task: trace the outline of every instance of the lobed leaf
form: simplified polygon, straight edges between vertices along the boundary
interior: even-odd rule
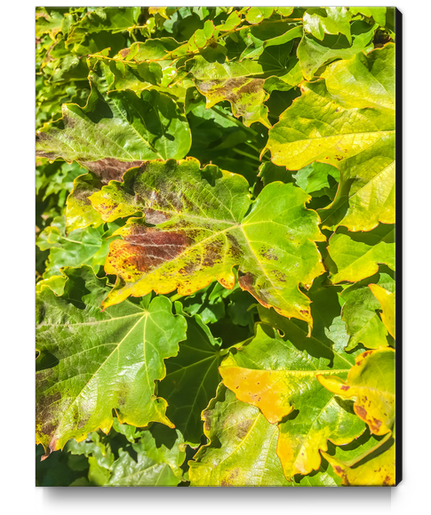
[[[340,224],[353,231],[369,231],[381,223],[394,223],[395,135],[394,46],[390,43],[383,48],[375,50],[367,55],[358,54],[350,60],[337,62],[329,66],[319,81],[301,84],[302,95],[280,116],[280,120],[269,132],[267,147],[271,152],[273,162],[293,170],[299,169],[315,161],[331,164],[340,169],[341,179],[336,199],[330,209],[322,215],[324,227],[333,228]]]
[[[286,477],[290,478],[296,474],[306,474],[319,469],[321,462],[319,449],[327,450],[327,439],[338,445],[348,443],[364,432],[364,424],[356,417],[347,404],[338,401],[333,394],[328,395],[317,379],[320,375],[331,377],[335,374],[342,374],[345,378],[352,365],[352,357],[339,350],[332,349],[325,343],[313,337],[309,338],[292,322],[283,323],[284,340],[271,330],[266,332],[262,326],[258,326],[255,338],[249,343],[240,348],[235,354],[231,353],[223,362],[220,368],[220,373],[226,386],[233,391],[238,399],[258,407],[268,421],[279,426],[277,453],[281,460]]]
[[[71,437],[81,441],[90,432],[100,428],[107,434],[113,423],[112,409],[116,410],[119,420],[137,426],[145,426],[153,420],[172,426],[165,414],[167,403],[155,395],[154,382],[165,377],[164,359],[178,354],[178,342],[185,339],[186,323],[183,317],[171,315],[171,302],[163,296],[156,297],[147,307],[144,301],[138,305],[129,301],[101,312],[100,304],[109,289],[105,285],[106,281],[97,279],[89,266],[78,269],[66,269],[67,280],[63,297],[58,297],[49,289],[42,290],[37,296],[37,349],[39,354],[36,364],[37,441],[43,444],[48,454],[62,447]]]
[[[153,290],[159,293],[167,293],[177,289],[180,295],[188,295],[208,285],[215,279],[226,288],[232,289],[235,283],[233,267],[239,264],[241,289],[249,291],[263,306],[272,306],[284,316],[299,318],[312,325],[308,299],[299,289],[299,283],[309,289],[313,280],[324,271],[315,242],[325,240],[318,228],[318,219],[315,213],[304,208],[309,195],[291,184],[273,183],[266,186],[252,206],[249,198],[247,181],[241,176],[220,170],[211,165],[200,171],[198,161],[190,157],[184,161],[151,162],[126,174],[122,184],[113,182],[90,197],[93,207],[99,211],[105,221],[143,211],[146,219],[132,219],[121,229],[113,233],[124,238],[112,243],[105,267],[106,273],[119,275],[116,286],[104,303],[105,307],[120,302],[129,296],[142,296]],[[149,228],[144,222],[157,225]]]
[[[153,159],[182,158],[188,152],[191,143],[189,127],[184,114],[176,102],[166,95],[153,90],[141,92],[140,97],[131,91],[114,91],[103,94],[96,88],[104,89],[95,82],[104,82],[100,77],[96,79],[96,71],[90,78],[93,88],[85,109],[73,104],[64,104],[62,108],[63,116],[62,120],[63,128],[56,124],[48,124],[37,133],[36,154],[51,159],[60,157],[68,161],[76,160],[84,167],[105,179],[120,179],[126,170],[141,163],[145,160]]]
[[[377,310],[381,307],[379,302],[372,292],[370,287],[374,280],[379,283],[374,286],[384,287],[385,291],[389,290],[393,291],[395,286],[394,279],[386,273],[379,273],[363,281],[358,282],[347,288],[340,294],[344,302],[342,309],[342,318],[345,322],[347,327],[347,331],[350,336],[349,342],[346,347],[346,351],[352,350],[361,342],[365,348],[374,349],[389,345],[387,329],[377,313]]]

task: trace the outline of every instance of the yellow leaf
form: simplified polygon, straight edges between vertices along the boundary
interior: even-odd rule
[[[391,335],[395,338],[395,293],[392,293],[387,290],[376,284],[369,284],[369,288],[370,288],[373,294],[381,304],[382,308],[381,318],[385,326]]]
[[[354,408],[355,413],[369,425],[371,432],[377,435],[384,435],[393,429],[395,413],[395,350],[387,347],[366,351],[355,359],[356,364],[350,369],[346,382],[339,377],[318,375],[317,379],[325,388],[339,396],[346,398],[356,397]]]

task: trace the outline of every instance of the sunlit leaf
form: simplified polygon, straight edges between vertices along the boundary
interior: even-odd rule
[[[384,435],[393,429],[395,414],[395,351],[391,348],[382,348],[367,351],[357,357],[354,366],[350,371],[346,381],[336,376],[326,377],[320,374],[317,379],[327,389],[335,394],[348,399],[355,397],[354,409],[356,414],[368,424],[372,433],[378,435]]]
[[[395,338],[395,293],[387,290],[376,284],[370,284],[369,287],[376,298],[379,302],[382,309],[381,318],[385,326],[391,335]]]
[[[133,214],[138,210],[145,213],[145,219],[132,219],[114,235],[121,235],[123,239],[112,243],[105,267],[107,273],[118,275],[117,285],[104,303],[105,307],[120,302],[131,295],[142,296],[153,290],[159,293],[168,293],[176,289],[180,295],[192,294],[215,280],[230,290],[236,283],[232,268],[239,264],[241,288],[248,291],[264,306],[272,306],[284,316],[300,318],[311,324],[308,298],[297,287],[301,282],[307,289],[324,270],[315,242],[325,240],[317,227],[318,219],[314,212],[304,207],[309,195],[291,184],[272,183],[266,187],[252,205],[248,193],[248,183],[242,176],[222,171],[212,165],[201,171],[196,160],[190,158],[184,161],[153,162],[132,170],[125,175],[123,184],[113,182],[91,197],[92,204],[106,221]],[[145,222],[157,226],[148,227]]]
[[[393,225],[380,225],[377,229],[368,233],[339,233],[333,234],[329,240],[328,250],[331,260],[328,264],[329,269],[331,272],[330,279],[333,284],[343,281],[355,282],[375,274],[379,268],[378,264],[385,264],[395,271],[395,230]]]
[[[308,338],[292,321],[283,322],[284,340],[272,331],[265,332],[262,326],[258,326],[256,336],[252,341],[228,356],[222,363],[220,371],[224,384],[233,391],[238,399],[258,407],[267,420],[273,424],[279,423],[279,434],[277,453],[281,460],[286,477],[290,478],[296,474],[306,474],[319,469],[321,462],[319,449],[326,450],[328,439],[337,445],[350,442],[364,431],[364,425],[355,415],[348,404],[341,402],[332,394],[328,395],[317,379],[318,373],[326,378],[337,374],[346,378],[354,360],[340,349],[333,349],[324,342],[312,337]]]
[[[144,299],[141,304],[129,302],[101,311],[100,304],[109,289],[105,285],[106,281],[97,279],[90,268],[66,269],[67,280],[63,297],[56,297],[51,290],[45,289],[37,295],[37,349],[39,354],[36,364],[37,441],[43,444],[48,453],[62,448],[70,437],[81,441],[90,432],[100,428],[107,434],[113,423],[112,410],[116,410],[120,421],[143,427],[153,420],[172,426],[165,414],[167,402],[155,396],[154,381],[165,376],[164,359],[176,355],[178,351],[178,342],[185,339],[186,324],[183,316],[172,316],[170,300],[161,296],[156,298],[147,306]]]

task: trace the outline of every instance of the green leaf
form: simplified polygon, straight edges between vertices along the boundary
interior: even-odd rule
[[[198,314],[192,318],[187,318],[188,329],[187,334],[187,341],[181,342],[179,354],[166,361],[166,377],[159,383],[158,394],[168,402],[167,416],[181,432],[186,442],[195,447],[199,446],[203,432],[200,414],[214,396],[221,379],[218,370],[221,360],[220,343],[215,340],[209,329],[202,321]]]
[[[381,26],[385,26],[386,22],[386,15],[387,7],[377,7],[373,6],[371,7],[348,7],[349,11],[354,15],[361,14],[368,17],[372,17],[375,21],[377,23]]]
[[[180,431],[176,431],[176,435],[167,434],[166,431],[173,431],[157,424],[149,430],[143,432],[141,437],[137,443],[131,444],[131,450],[119,449],[119,457],[111,466],[111,475],[105,486],[176,486],[180,482],[183,472],[180,467],[185,457],[185,453],[179,449],[183,442]]]
[[[297,50],[300,65],[304,76],[308,80],[312,80],[315,74],[319,74],[319,69],[325,65],[337,59],[350,59],[360,52],[367,52],[373,49],[373,38],[378,25],[371,26],[362,21],[353,21],[350,27],[352,39],[350,43],[346,35],[325,35],[322,40],[309,35],[305,32]]]
[[[303,17],[303,26],[305,31],[310,33],[316,38],[322,41],[325,34],[331,34],[335,35],[340,34],[344,34],[351,45],[352,41],[350,23],[352,16],[346,7],[326,7],[324,8],[308,9]]]
[[[353,231],[368,231],[377,226],[379,221],[385,223],[394,223],[395,189],[394,185],[395,173],[394,155],[395,151],[395,137],[394,44],[387,44],[384,48],[376,50],[367,55],[359,54],[349,61],[340,61],[329,66],[323,75],[324,80],[301,85],[302,96],[280,116],[280,122],[269,131],[267,147],[271,152],[273,162],[295,171],[317,160],[340,168],[341,179],[336,199],[327,211],[322,212],[323,225],[332,229],[340,223]]]
[[[104,281],[96,278],[89,267],[78,269],[65,269],[68,279],[63,297],[56,297],[52,291],[45,289],[37,295],[37,348],[39,355],[37,359],[36,404],[37,441],[43,444],[48,453],[61,448],[71,437],[81,441],[90,432],[100,428],[107,434],[113,423],[112,409],[116,410],[119,420],[137,426],[144,426],[153,420],[172,426],[165,414],[166,402],[155,395],[153,381],[162,379],[165,375],[164,359],[176,355],[178,351],[178,342],[185,339],[185,321],[183,317],[171,315],[171,302],[165,297],[157,297],[147,306],[144,300],[140,305],[127,301],[118,306],[101,311],[99,305],[109,290]]]
[[[80,41],[88,34],[97,33],[103,31],[107,31],[113,34],[125,31],[132,28],[136,24],[141,13],[141,7],[100,7],[88,11],[85,16],[72,26],[67,41],[69,45]]]
[[[189,157],[186,161],[151,162],[126,174],[123,184],[112,182],[90,198],[93,206],[101,213],[102,219],[109,221],[141,211],[145,213],[145,219],[132,219],[121,229],[113,234],[124,237],[112,243],[105,267],[106,273],[119,275],[116,286],[104,303],[105,306],[116,304],[131,295],[142,296],[153,290],[159,293],[168,293],[178,288],[178,295],[188,295],[208,285],[215,279],[226,288],[232,289],[235,283],[233,267],[239,264],[241,289],[249,291],[263,306],[272,306],[284,316],[300,318],[312,326],[308,299],[298,288],[300,283],[309,289],[313,280],[324,271],[315,241],[324,241],[324,236],[319,232],[317,215],[304,207],[309,198],[306,193],[290,184],[272,183],[266,186],[251,207],[247,181],[241,176],[222,171],[213,165],[200,170],[198,161]],[[157,225],[149,228],[144,222]]]
[[[346,381],[336,376],[326,377],[319,374],[318,379],[323,386],[331,392],[347,399],[355,397],[354,409],[356,414],[369,425],[370,431],[374,434],[382,436],[393,430],[395,415],[395,351],[391,348],[381,348],[376,350],[369,350],[356,357],[355,364],[350,371]]]
[[[373,295],[369,287],[369,283],[377,283],[389,290],[393,291],[395,287],[394,279],[386,273],[380,273],[358,282],[347,288],[340,294],[344,302],[342,309],[342,318],[345,322],[347,327],[347,331],[350,336],[349,342],[346,351],[353,349],[361,342],[364,347],[373,349],[389,345],[388,332],[377,313],[377,311],[380,307],[379,301]]]
[[[323,195],[328,195],[332,200],[335,195],[333,192],[334,187],[337,185],[340,177],[340,173],[338,169],[333,166],[324,163],[314,162],[313,163],[301,169],[293,176],[297,185],[305,191],[315,197]]]
[[[250,7],[246,14],[246,19],[249,23],[253,24],[257,24],[262,22],[265,18],[269,18],[273,12],[273,8],[267,7]]]
[[[348,404],[341,402],[332,394],[328,394],[317,379],[319,374],[326,378],[337,374],[346,377],[352,365],[352,357],[340,350],[333,349],[324,342],[312,337],[308,338],[294,323],[286,320],[283,329],[286,336],[283,340],[277,333],[258,325],[255,339],[228,356],[221,365],[220,371],[224,384],[235,393],[237,399],[258,407],[267,420],[273,424],[279,423],[279,437],[277,447],[277,453],[281,460],[286,477],[290,478],[296,474],[307,474],[314,470],[318,470],[321,464],[319,449],[327,450],[327,439],[338,445],[348,443],[361,434],[364,430],[364,425],[355,415]]]
[[[108,251],[111,235],[118,228],[118,224],[112,224],[107,231],[104,227],[84,229],[80,229],[73,231],[66,236],[65,229],[65,217],[57,217],[39,236],[36,242],[38,246],[41,250],[45,250],[50,249],[46,270],[43,275],[43,279],[47,279],[55,276],[61,275],[61,269],[65,267],[72,267],[76,268],[82,265],[90,265],[96,273],[104,265]]]
[[[328,251],[331,261],[328,262],[328,266],[331,273],[330,280],[334,284],[344,281],[355,282],[375,274],[379,268],[378,264],[385,264],[395,271],[395,229],[393,225],[382,225],[368,233],[339,233],[333,234],[329,240]]]
[[[208,407],[203,413],[204,427],[205,433],[211,442],[201,448],[190,463],[189,475],[191,486],[289,486],[290,484],[284,476],[280,461],[276,453],[278,431],[276,426],[269,423],[256,407],[237,400],[232,392],[220,385],[216,398],[212,400]]]
[[[53,159],[60,157],[68,161],[76,160],[83,166],[101,177],[113,178],[113,172],[118,180],[126,170],[141,163],[145,160],[153,159],[182,158],[187,154],[191,144],[189,126],[182,110],[173,100],[166,95],[155,91],[143,91],[139,97],[131,91],[113,91],[108,94],[99,93],[95,86],[96,72],[93,72],[92,85],[92,92],[85,109],[73,104],[63,104],[62,128],[57,124],[49,124],[38,132],[36,147],[37,155]]]

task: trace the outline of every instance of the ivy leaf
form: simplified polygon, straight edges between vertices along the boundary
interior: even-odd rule
[[[75,160],[98,176],[120,179],[127,169],[140,164],[145,160],[152,159],[183,158],[187,153],[191,144],[189,127],[184,114],[176,102],[166,95],[153,90],[141,92],[140,97],[131,91],[113,91],[107,94],[100,93],[95,86],[96,72],[93,72],[92,85],[93,89],[85,109],[73,104],[63,104],[62,129],[58,123],[48,124],[37,133],[36,154],[53,160],[59,156],[67,161]]]
[[[369,287],[376,298],[379,302],[382,308],[381,318],[384,324],[391,336],[395,338],[395,293],[389,291],[376,284],[370,284]]]
[[[64,273],[68,276],[63,297],[58,297],[48,288],[37,295],[37,348],[39,355],[36,363],[37,441],[43,444],[48,453],[63,447],[71,437],[81,441],[90,432],[100,428],[107,434],[113,423],[112,409],[116,410],[119,420],[137,426],[144,426],[153,420],[172,426],[165,414],[166,401],[155,396],[154,381],[165,377],[164,359],[176,355],[178,351],[178,342],[185,339],[186,322],[183,317],[171,315],[171,302],[165,297],[157,297],[149,304],[143,300],[141,304],[135,304],[128,301],[101,313],[100,304],[109,289],[105,285],[105,281],[97,279],[89,266],[78,269],[66,269]]]
[[[167,415],[181,432],[186,442],[193,447],[199,447],[203,432],[201,418],[201,413],[215,394],[221,379],[218,372],[218,367],[221,361],[220,342],[216,341],[208,328],[202,321],[199,315],[192,317],[186,317],[188,326],[187,333],[187,341],[181,342],[179,354],[166,361],[166,377],[159,383],[158,394],[166,400],[168,404]]]
[[[345,289],[341,294],[344,303],[342,309],[342,318],[345,322],[347,327],[347,331],[350,336],[349,342],[346,348],[347,352],[353,349],[361,342],[366,348],[374,349],[388,345],[388,331],[376,311],[381,307],[379,302],[372,292],[369,283],[378,282],[375,286],[383,287],[387,290],[393,291],[395,287],[394,279],[386,273],[380,273],[357,283]]]
[[[249,291],[263,306],[272,306],[284,316],[300,318],[312,326],[308,298],[297,288],[300,283],[309,289],[313,280],[324,271],[315,241],[324,241],[324,236],[319,232],[317,215],[304,207],[309,195],[291,184],[272,183],[265,187],[251,207],[247,181],[241,176],[222,171],[212,165],[201,171],[197,160],[190,158],[184,161],[151,162],[126,174],[123,184],[112,182],[90,198],[92,204],[101,214],[103,220],[111,220],[140,211],[145,212],[145,222],[157,225],[149,228],[142,219],[132,219],[121,229],[113,234],[124,237],[112,243],[105,267],[106,273],[119,275],[116,286],[104,303],[105,307],[120,302],[129,296],[142,296],[153,290],[159,293],[167,293],[177,289],[180,295],[188,295],[208,285],[215,279],[226,288],[232,289],[235,284],[234,266],[239,264],[241,289]]]
[[[337,376],[327,377],[318,375],[319,382],[330,391],[345,398],[356,397],[354,408],[356,414],[368,424],[372,433],[378,435],[383,435],[393,430],[395,415],[395,351],[391,348],[382,348],[375,350],[369,350],[356,357],[355,366],[350,370],[346,382]]]
[[[238,399],[258,407],[267,420],[273,424],[279,423],[279,434],[277,453],[281,460],[286,477],[290,478],[296,474],[306,474],[319,469],[321,462],[319,449],[327,450],[327,439],[338,445],[348,443],[364,432],[364,425],[355,415],[347,403],[340,402],[333,394],[329,395],[321,386],[317,378],[318,374],[331,378],[335,374],[342,374],[345,378],[352,365],[352,357],[339,350],[332,349],[325,343],[313,337],[309,338],[292,322],[287,320],[283,325],[285,340],[275,332],[258,325],[255,338],[249,343],[240,348],[235,354],[231,353],[223,362],[220,368],[220,373],[226,386],[233,391]]]
[[[220,385],[216,398],[212,400],[207,409],[203,412],[204,430],[210,442],[199,450],[190,464],[189,475],[191,486],[289,486],[290,484],[284,476],[280,461],[276,453],[276,449],[278,433],[277,427],[269,423],[256,407],[237,400],[232,392]]]
[[[328,251],[330,258],[328,261],[329,270],[331,271],[330,280],[334,284],[344,281],[355,282],[375,274],[379,268],[378,264],[385,264],[395,271],[395,230],[393,225],[384,225],[382,224],[371,232],[365,233],[339,233],[333,234],[329,240]]]
[[[336,474],[342,477],[342,486],[394,486],[396,478],[395,475],[395,444],[390,432],[387,436],[372,449],[368,451],[358,459],[348,462],[342,461],[323,452],[322,454],[332,466]]]

